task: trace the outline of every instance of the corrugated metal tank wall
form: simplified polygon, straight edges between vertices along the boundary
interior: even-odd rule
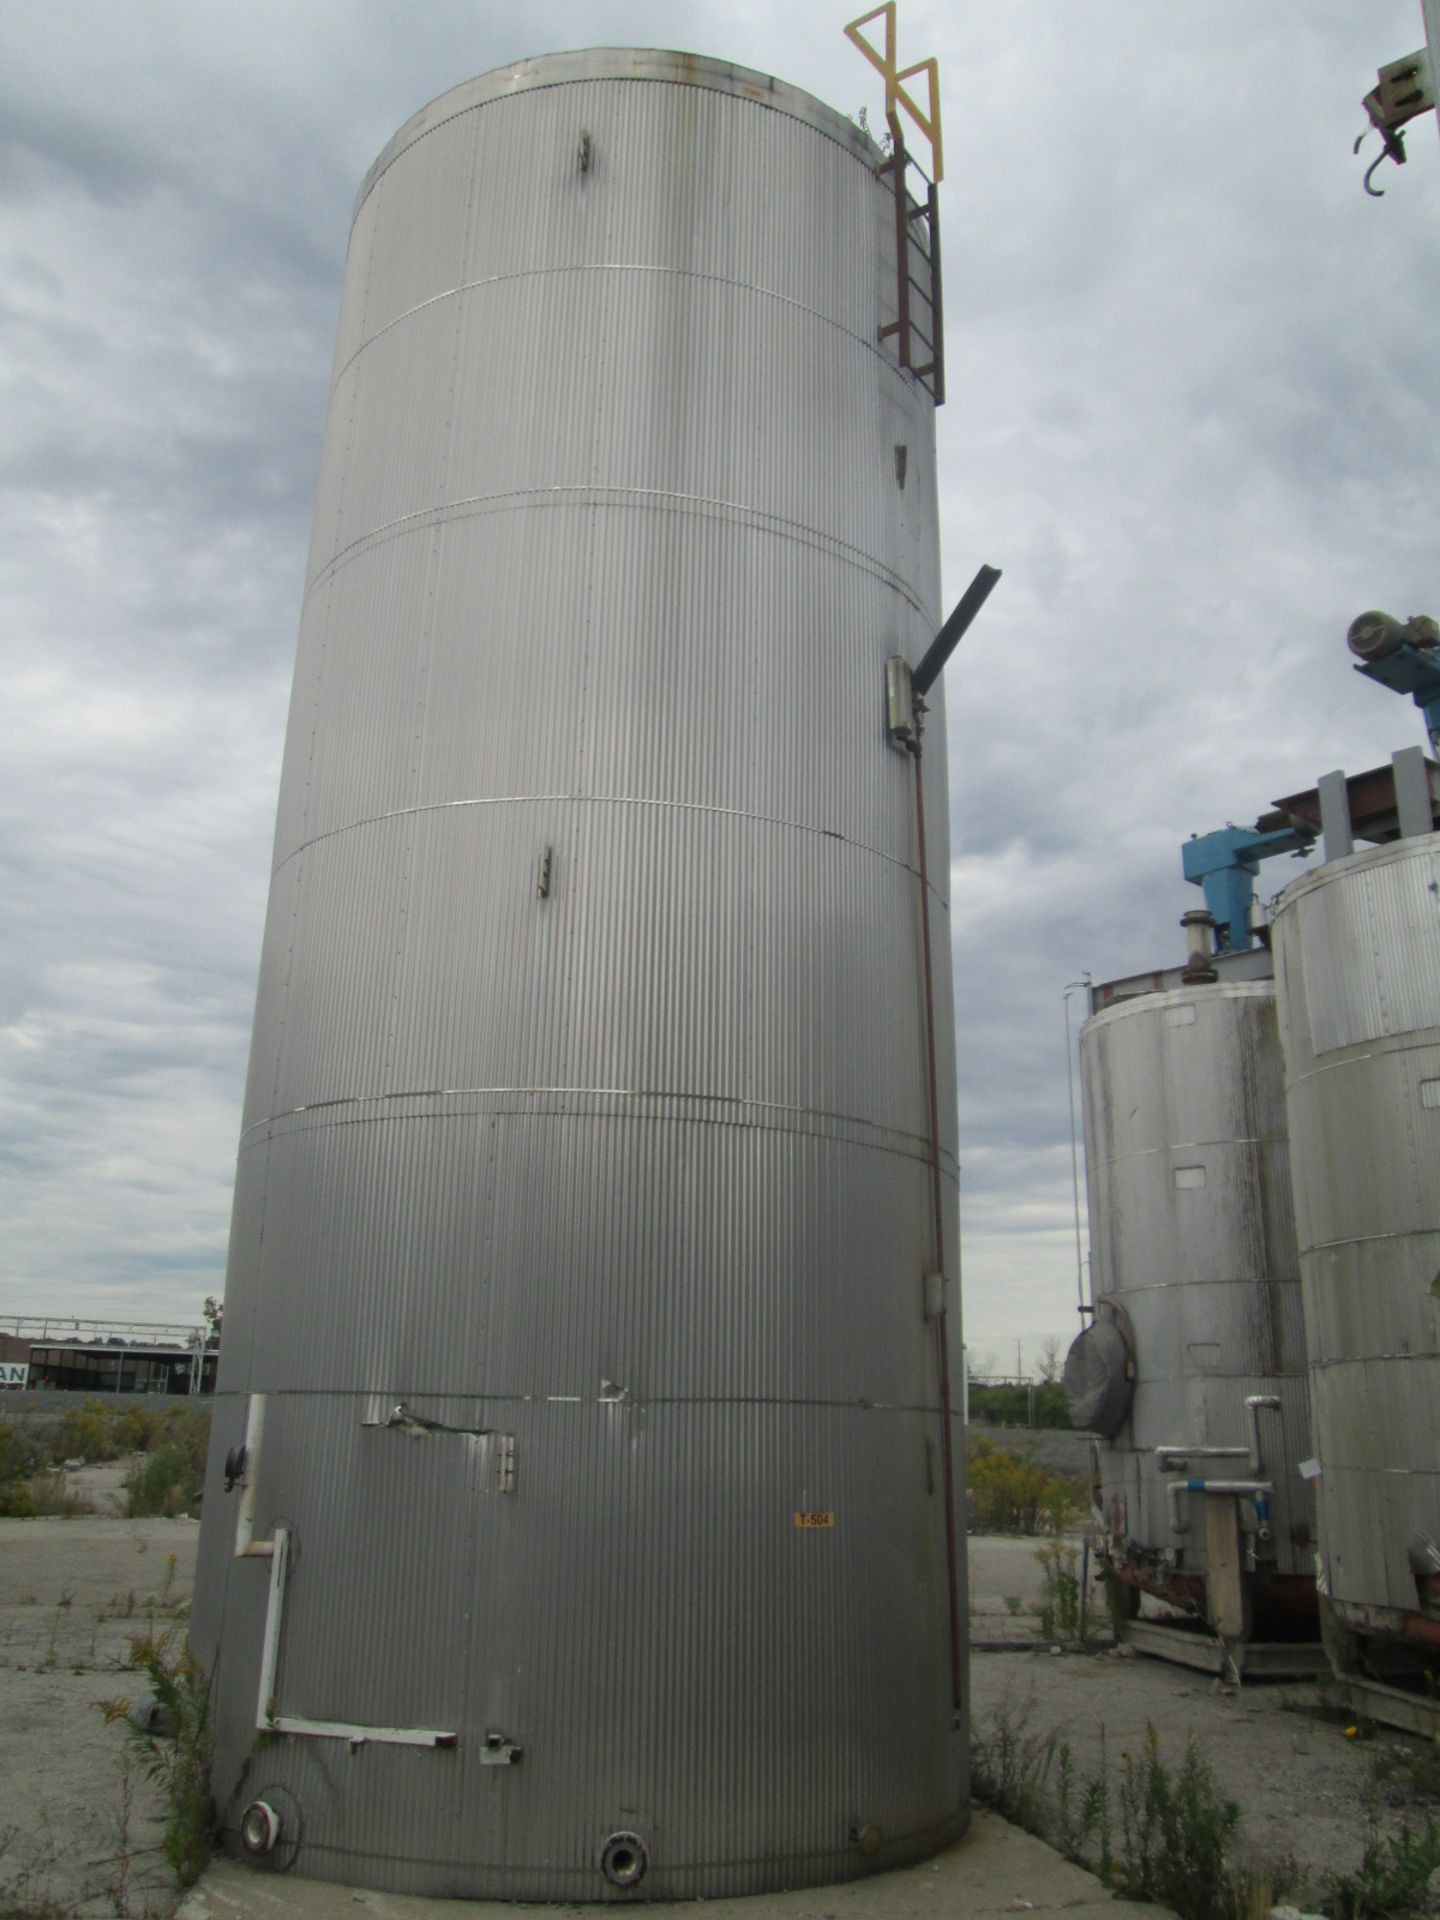
[[[1263,1478],[1273,1481],[1272,1542],[1260,1543],[1257,1575],[1308,1576],[1313,1572],[1313,1502],[1297,1470],[1310,1445],[1305,1355],[1274,985],[1260,982],[1197,985],[1122,1001],[1087,1020],[1080,1039],[1093,1297],[1119,1305],[1133,1330],[1135,1384],[1129,1419],[1099,1450],[1108,1530],[1147,1551],[1178,1555],[1184,1573],[1206,1573],[1205,1534],[1197,1495],[1184,1497],[1185,1530],[1174,1531],[1167,1505],[1166,1483],[1188,1475],[1160,1469],[1156,1448],[1247,1445],[1250,1434],[1245,1402],[1252,1395],[1278,1395],[1280,1408],[1259,1410]],[[1192,1459],[1191,1476],[1252,1478],[1244,1462]]]
[[[290,720],[239,1173],[194,1639],[217,1662],[216,1781],[227,1833],[261,1789],[298,1811],[300,1872],[404,1890],[539,1899],[625,1897],[598,1869],[606,1836],[633,1832],[649,1852],[644,1897],[710,1895],[841,1878],[933,1852],[967,1822],[966,1731],[951,1696],[938,1352],[921,1281],[933,1259],[916,841],[910,762],[886,742],[883,661],[920,655],[940,620],[932,400],[876,340],[894,305],[893,204],[870,141],[835,112],[765,76],[680,55],[624,51],[554,56],[496,72],[442,97],[401,131],[365,183],[352,235]],[[268,1569],[231,1558],[236,1501],[220,1474],[257,1394],[269,1396],[253,1489],[256,1539],[292,1533],[271,1712],[350,1725],[458,1732],[447,1750],[255,1733]],[[947,1242],[958,1246],[943,703],[933,695],[926,759]]]
[[[1389,1609],[1398,1617],[1421,1606],[1409,1550],[1418,1534],[1440,1539],[1440,1063],[1440,835],[1428,834],[1330,862],[1289,886],[1279,901],[1274,928],[1317,1453],[1322,1469],[1319,1539],[1322,1588],[1343,1609]],[[1399,1618],[1369,1624],[1398,1629]]]

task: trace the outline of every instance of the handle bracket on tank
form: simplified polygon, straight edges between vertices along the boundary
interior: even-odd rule
[[[892,744],[909,753],[919,753],[925,706],[924,695],[930,690],[1002,575],[1002,570],[983,564],[917,665],[913,670],[903,656],[896,655],[885,660],[886,732]]]

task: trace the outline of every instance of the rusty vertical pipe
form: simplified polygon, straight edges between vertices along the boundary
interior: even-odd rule
[[[942,1279],[940,1306],[936,1319],[942,1425],[942,1473],[944,1486],[952,1693],[952,1706],[958,1711],[963,1703],[955,1475],[948,1338],[948,1311],[944,1297],[945,1251],[941,1174],[935,1038],[935,1016],[928,890],[928,870],[920,744],[917,738],[913,757],[922,926],[922,943],[926,1033],[928,1107],[935,1262]]]

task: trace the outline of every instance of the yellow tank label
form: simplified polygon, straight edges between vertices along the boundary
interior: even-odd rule
[[[809,1530],[835,1528],[836,1518],[834,1511],[797,1511],[794,1515],[794,1523],[797,1528]]]

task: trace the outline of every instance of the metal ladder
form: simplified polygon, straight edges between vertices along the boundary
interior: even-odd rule
[[[896,116],[891,116],[892,152],[876,171],[880,177],[890,176],[893,187],[896,259],[897,319],[879,328],[879,339],[896,338],[899,364],[914,374],[930,393],[937,407],[945,401],[943,313],[938,188],[906,149]]]

